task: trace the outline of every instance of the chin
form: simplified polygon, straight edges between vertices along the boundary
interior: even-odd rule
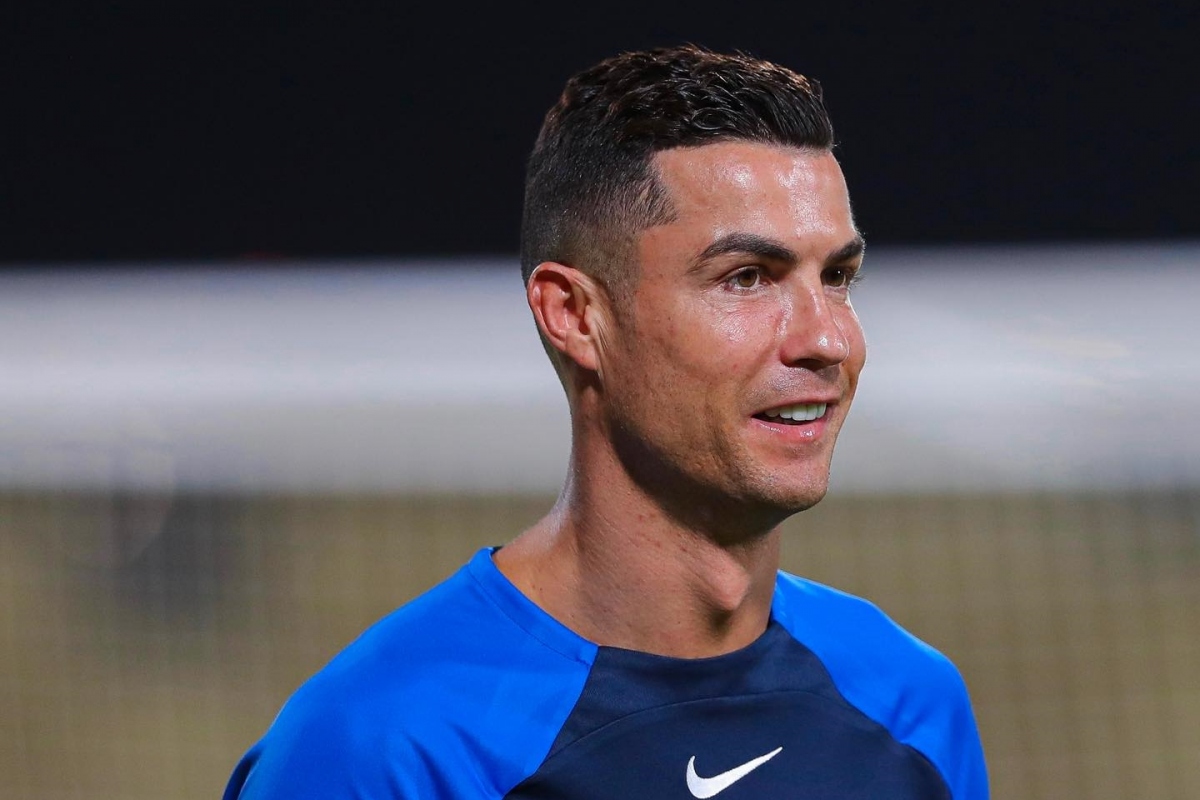
[[[827,488],[822,488],[819,490],[797,494],[789,498],[786,510],[790,515],[804,511],[814,506],[824,498],[827,492]]]
[[[809,509],[824,498],[828,490],[828,476],[792,483],[775,482],[768,486],[762,488],[759,496],[761,501],[788,516]]]

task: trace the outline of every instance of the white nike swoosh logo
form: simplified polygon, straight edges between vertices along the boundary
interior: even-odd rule
[[[710,778],[703,778],[697,775],[694,765],[695,756],[690,757],[687,767],[687,786],[692,795],[700,800],[713,797],[727,788],[781,752],[783,748],[779,747],[773,751]]]

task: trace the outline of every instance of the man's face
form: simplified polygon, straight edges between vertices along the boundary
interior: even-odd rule
[[[809,507],[824,496],[835,439],[847,414],[865,358],[864,336],[849,299],[849,286],[861,263],[862,241],[854,226],[844,177],[833,154],[744,142],[730,142],[660,152],[655,161],[677,216],[672,222],[647,229],[637,237],[638,275],[630,303],[606,341],[601,365],[610,434],[627,469],[654,492],[674,493],[676,502],[732,501],[789,513]]]

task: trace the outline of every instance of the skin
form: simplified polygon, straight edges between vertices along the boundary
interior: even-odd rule
[[[654,161],[677,214],[670,223],[646,229],[637,236],[638,277],[630,300],[618,305],[585,273],[564,264],[542,263],[528,281],[528,303],[547,342],[561,353],[572,416],[572,451],[566,484],[552,512],[494,556],[499,569],[526,595],[558,620],[595,643],[679,657],[711,657],[747,646],[767,628],[779,554],[779,523],[818,502],[826,491],[834,443],[850,405],[865,358],[865,341],[849,298],[851,280],[861,266],[862,241],[854,225],[844,177],[832,153],[738,141],[660,152]],[[762,413],[779,405],[828,401],[825,417],[800,426],[783,425]]]

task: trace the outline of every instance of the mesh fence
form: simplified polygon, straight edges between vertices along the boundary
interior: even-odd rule
[[[23,494],[0,497],[0,769],[9,797],[81,800],[218,797],[236,759],[263,731],[289,693],[368,624],[453,571],[479,547],[505,542],[549,508],[548,497],[364,496],[185,497]],[[958,662],[973,694],[997,798],[1200,798],[1200,491],[1179,490],[1148,493],[832,497],[786,526],[784,568],[865,596]]]

